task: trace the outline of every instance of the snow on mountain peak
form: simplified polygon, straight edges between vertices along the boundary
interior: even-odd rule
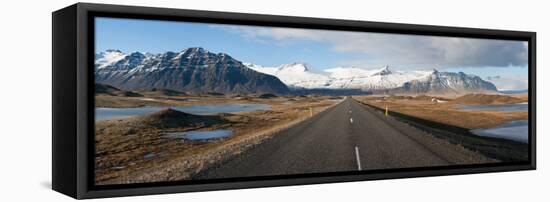
[[[201,47],[193,47],[189,48],[190,50],[202,52],[206,52],[206,49],[205,49]]]
[[[104,53],[121,53],[123,52],[117,49],[108,49],[104,51],[106,52]]]
[[[298,63],[288,64],[282,65],[278,67],[264,67],[260,65],[249,63],[242,63],[249,68],[262,73],[271,75],[275,76],[288,86],[296,88],[315,88],[324,87],[328,85],[329,77],[326,75],[309,71],[307,64],[303,63]]]
[[[279,67],[279,71],[297,71],[304,72],[309,71],[308,67],[307,67],[308,65],[304,63],[295,63],[291,64],[286,64],[282,65]]]
[[[382,68],[376,71],[373,75],[380,75],[380,76],[392,74],[392,71],[390,70],[388,65],[387,65]]]
[[[367,77],[373,74],[371,70],[361,69],[363,68],[349,67],[335,67],[337,68],[333,68],[324,70],[325,72],[329,73],[330,77],[336,79],[347,79],[352,78]]]
[[[190,47],[192,48],[188,48],[180,52],[183,53],[190,54],[197,53],[201,54],[204,53],[209,52],[209,51],[201,47]]]
[[[243,62],[242,64],[248,67],[249,68],[253,69],[258,68],[264,67],[263,66],[256,64],[248,62]]]
[[[96,57],[95,63],[97,68],[103,68],[111,64],[119,61],[125,58],[127,56],[119,50],[109,49],[104,52],[102,52],[98,55]]]
[[[146,55],[140,52],[136,51],[129,54],[130,57],[141,57]]]
[[[250,63],[245,63],[246,66],[256,71],[275,76],[289,86],[296,88],[351,89],[361,89],[365,90],[388,89],[396,88],[401,86],[408,81],[422,79],[426,78],[433,73],[429,71],[414,71],[408,72],[396,71],[392,71],[389,66],[385,66],[379,69],[370,70],[354,67],[338,67],[324,70],[324,73],[317,73],[309,71],[306,65],[302,63],[286,64],[279,67],[265,67]]]

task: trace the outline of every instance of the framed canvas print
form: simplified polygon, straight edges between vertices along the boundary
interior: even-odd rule
[[[535,169],[535,54],[535,32],[526,32],[326,19],[141,7],[78,3],[53,13],[53,189],[76,198],[88,198],[259,187],[492,172]]]

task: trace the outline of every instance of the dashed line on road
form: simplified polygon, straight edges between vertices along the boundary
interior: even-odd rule
[[[357,146],[355,148],[356,159],[357,163],[358,171],[361,171],[362,170],[361,165],[359,153],[359,150]]]
[[[354,124],[353,123],[353,118],[350,118],[350,123]]]

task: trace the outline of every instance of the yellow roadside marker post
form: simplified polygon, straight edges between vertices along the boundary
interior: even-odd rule
[[[310,115],[312,118],[313,114],[312,107],[308,108],[310,109]]]
[[[385,115],[387,118],[388,114],[388,108],[389,107],[385,106]]]

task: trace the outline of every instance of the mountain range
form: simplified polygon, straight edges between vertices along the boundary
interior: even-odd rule
[[[421,94],[459,94],[474,93],[497,92],[497,88],[491,83],[482,79],[477,76],[460,72],[440,72],[434,69],[430,71],[394,71],[388,66],[373,70],[351,67],[340,67],[323,70],[325,72],[315,72],[310,70],[306,64],[302,63],[296,63],[288,65],[282,65],[278,67],[265,67],[250,63],[245,63],[246,66],[257,71],[276,76],[280,79],[292,89],[359,89],[364,92],[379,93]]]
[[[264,93],[285,94],[290,92],[287,86],[274,76],[255,71],[245,66],[239,61],[224,53],[213,53],[201,48],[189,48],[179,52],[168,52],[160,54],[154,54],[135,52],[129,54],[125,54],[118,50],[108,50],[96,55],[95,66],[95,77],[96,83],[107,84],[125,90],[171,89],[186,92],[192,92],[201,93],[205,92],[228,93]]]
[[[339,67],[327,69],[322,72],[312,71],[306,63],[285,64],[278,67],[266,67],[251,63],[244,63],[224,53],[213,53],[202,48],[196,47],[186,49],[180,52],[167,52],[160,54],[155,54],[135,52],[126,54],[118,50],[109,50],[96,54],[95,67],[95,73],[96,83],[111,85],[124,90],[170,89],[189,92],[244,93],[262,93],[285,94],[293,92],[304,92],[343,91],[356,90],[369,93],[431,94],[459,94],[489,92],[497,92],[495,85],[477,76],[460,72],[441,72],[436,70],[426,71],[394,71],[388,66],[373,70],[353,67]]]

